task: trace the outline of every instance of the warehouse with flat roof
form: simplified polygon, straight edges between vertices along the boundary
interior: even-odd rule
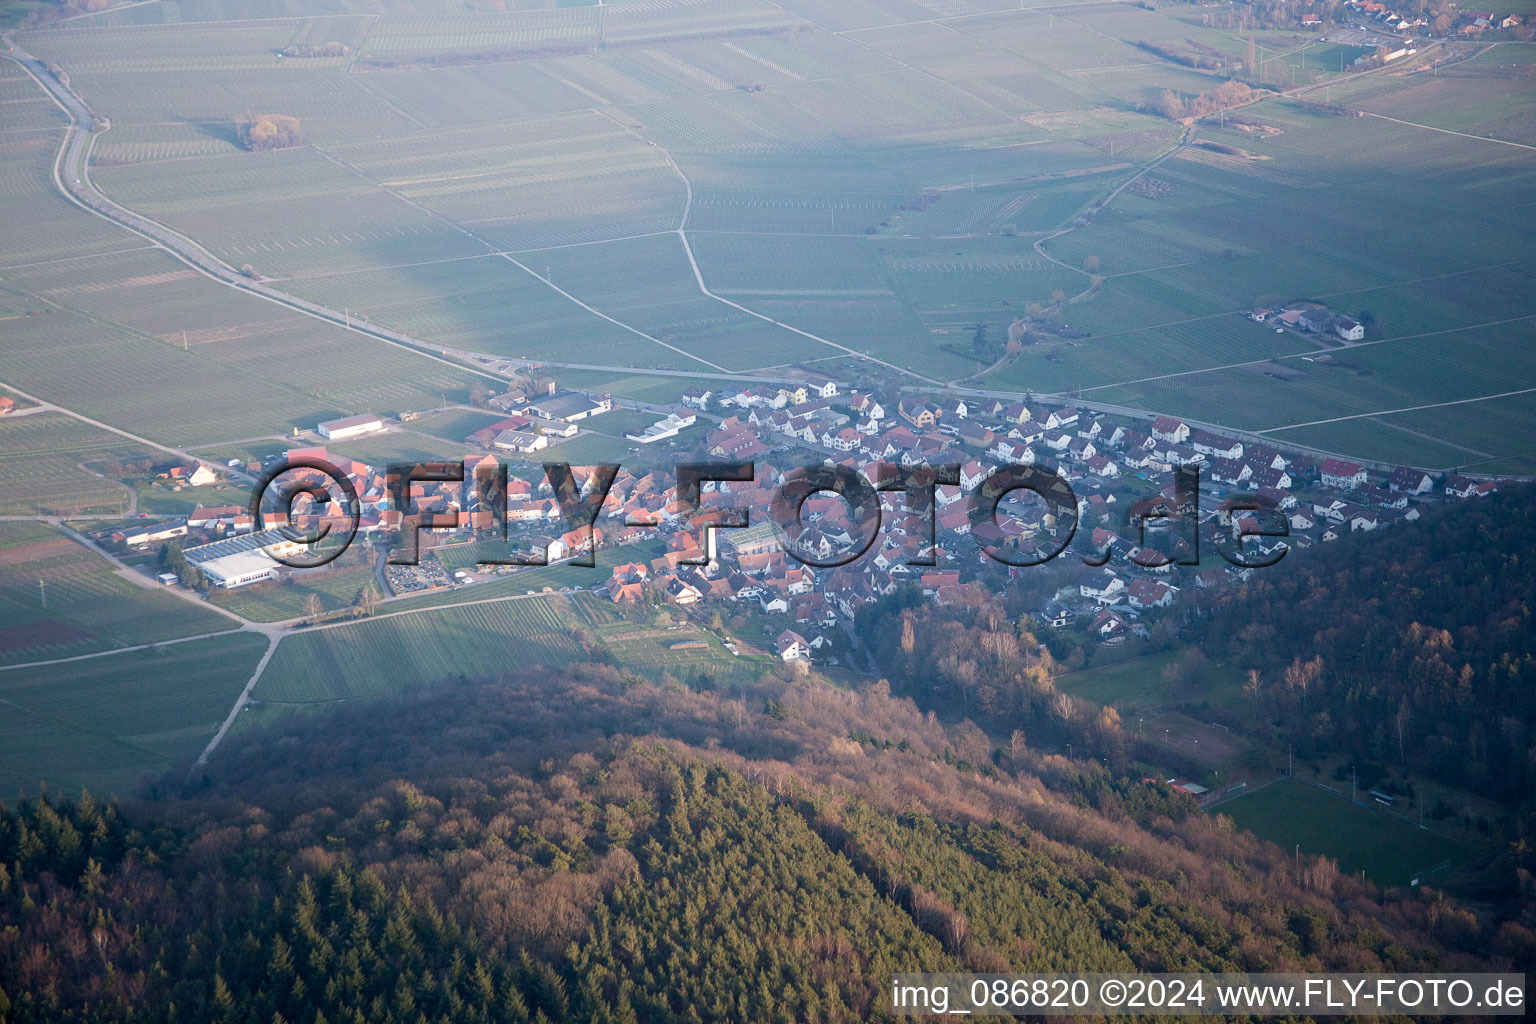
[[[323,422],[317,425],[317,433],[328,440],[338,441],[382,430],[384,425],[380,417],[369,414],[361,414]]]
[[[197,563],[198,568],[211,585],[224,589],[231,589],[277,578],[280,571],[279,565],[263,552],[258,550],[237,552]]]

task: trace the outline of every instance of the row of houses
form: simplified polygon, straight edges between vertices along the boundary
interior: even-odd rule
[[[1356,17],[1402,36],[1425,36],[1447,27],[1445,23],[1430,21],[1424,14],[1404,13],[1378,0],[1345,0],[1345,5]],[[1493,31],[1513,31],[1525,24],[1526,15],[1520,12],[1500,13],[1488,9],[1455,11],[1452,3],[1446,15],[1450,30],[1459,36],[1472,37]],[[1313,25],[1322,23],[1319,15],[1311,14],[1302,16],[1302,25]]]
[[[1429,25],[1428,19],[1421,15],[1408,14],[1404,15],[1378,0],[1345,0],[1345,5],[1356,17],[1382,27],[1389,31],[1405,35],[1425,32]],[[1307,20],[1304,16],[1302,24],[1307,24]]]
[[[721,406],[743,410],[754,409],[782,409],[804,405],[812,401],[835,399],[841,392],[841,385],[831,378],[815,373],[802,373],[803,379],[775,386],[761,385],[716,391],[704,386],[696,386],[685,391],[682,397],[683,403],[702,411],[708,409],[712,401],[718,402]]]

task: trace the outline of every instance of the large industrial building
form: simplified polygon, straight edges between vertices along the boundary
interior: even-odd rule
[[[320,423],[317,427],[317,433],[328,440],[338,441],[382,430],[384,425],[380,417],[368,414],[356,415]]]
[[[560,391],[548,397],[530,403],[525,410],[530,414],[553,420],[575,421],[612,410],[611,400],[606,398],[593,399],[579,393],[568,391]]]
[[[224,589],[231,589],[276,578],[282,567],[271,555],[299,554],[305,551],[305,546],[288,539],[281,530],[273,529],[234,537],[186,549],[183,554],[187,561],[198,568],[211,585]]]

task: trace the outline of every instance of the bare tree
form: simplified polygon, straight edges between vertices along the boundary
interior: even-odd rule
[[[1305,711],[1307,692],[1320,677],[1323,666],[1323,659],[1319,656],[1304,662],[1299,658],[1294,659],[1291,665],[1287,667],[1284,673],[1284,681],[1288,690],[1297,698]]]
[[[374,614],[381,599],[375,585],[371,582],[360,591],[354,604],[355,611],[361,616],[370,616]]]
[[[1170,90],[1165,90],[1154,103],[1154,109],[1156,113],[1170,120],[1178,120],[1184,116],[1184,102],[1177,94]]]

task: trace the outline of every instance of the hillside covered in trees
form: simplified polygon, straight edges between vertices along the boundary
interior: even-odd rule
[[[1536,593],[1536,487],[1524,486],[1431,513],[1413,528],[1360,535],[1297,560],[1288,572],[1260,573],[1207,616],[1189,622],[1183,633],[1191,643],[1257,672],[1249,692],[1256,705],[1248,727],[1269,730],[1307,750],[1356,752],[1376,761],[1435,776],[1530,811],[1536,782],[1536,627],[1531,599]]]
[[[1181,650],[1175,666],[1163,669],[1164,682],[1183,668],[1220,660],[1246,675],[1242,714],[1229,714],[1225,724],[1260,738],[1292,744],[1300,757],[1345,752],[1492,796],[1515,810],[1534,810],[1530,795],[1536,787],[1536,629],[1530,595],[1536,594],[1536,488],[1527,484],[1483,500],[1433,509],[1413,528],[1352,535],[1349,541],[1302,552],[1210,601],[1181,607],[1154,625],[1153,644]],[[1060,640],[1018,607],[1013,616],[994,598],[938,607],[909,587],[864,608],[857,630],[895,691],[942,713],[958,713],[999,728],[1020,723],[1056,743],[1078,742],[1122,767],[1139,752],[1124,735],[1113,709],[1091,705],[1055,690]],[[1170,701],[1199,694],[1170,691]]]
[[[1003,750],[972,726],[947,727],[878,683],[857,694],[812,678],[763,678],[751,688],[705,692],[638,681],[606,666],[577,665],[557,679],[545,673],[446,688],[284,721],[227,748],[195,783],[168,778],[150,798],[130,806],[90,799],[28,801],[0,816],[0,1021],[442,1022],[481,1021],[827,1021],[888,1019],[882,998],[893,970],[1454,970],[1529,962],[1535,941],[1522,923],[1480,918],[1427,890],[1387,901],[1318,858],[1295,863],[1170,790],[1019,745]]]
[[[1361,774],[1408,796],[1417,777],[1493,798],[1509,810],[1500,830],[1511,846],[1475,883],[1480,900],[1528,901],[1532,837],[1536,827],[1536,635],[1530,599],[1536,588],[1536,519],[1530,509],[1536,487],[1507,485],[1494,497],[1430,509],[1412,528],[1352,535],[1348,540],[1300,552],[1208,601],[1187,603],[1153,624],[1148,649],[1173,652],[1150,667],[1170,705],[1198,708],[1200,715],[1299,762],[1346,758]],[[861,609],[856,629],[894,691],[941,715],[971,718],[994,734],[1102,760],[1117,773],[1134,771],[1138,762],[1197,777],[1208,767],[1126,729],[1116,711],[1060,691],[1061,659],[1081,662],[1083,650],[1036,623],[1023,605],[987,599],[938,606],[909,587]],[[1206,699],[1219,662],[1232,692],[1214,702]],[[1431,820],[1456,812],[1438,801],[1426,810]]]

